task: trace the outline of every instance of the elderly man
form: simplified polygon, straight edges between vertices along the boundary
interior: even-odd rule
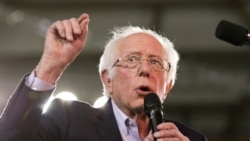
[[[150,127],[150,121],[145,112],[144,107],[144,97],[150,93],[156,93],[162,103],[174,84],[179,57],[172,44],[168,39],[151,30],[130,26],[117,29],[113,32],[113,36],[106,45],[104,52],[100,59],[99,70],[101,80],[103,85],[104,93],[109,99],[103,107],[99,108],[94,108],[89,104],[79,101],[66,102],[58,99],[54,100],[52,104],[46,113],[42,113],[42,106],[53,92],[58,81],[63,72],[75,59],[85,46],[88,32],[89,14],[83,14],[78,18],[73,18],[55,22],[48,29],[46,36],[44,51],[40,61],[35,69],[31,73],[26,75],[17,88],[10,99],[0,119],[0,140],[3,141],[100,141],[151,141],[156,140],[177,141],[206,141],[205,136],[185,125],[176,121],[170,120],[165,120],[157,126],[157,131],[153,133]]]

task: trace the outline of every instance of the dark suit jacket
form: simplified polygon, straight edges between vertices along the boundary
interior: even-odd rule
[[[37,92],[32,90],[25,85],[23,80],[10,99],[0,119],[0,141],[122,141],[121,136],[113,113],[111,101],[109,100],[104,107],[96,109],[86,103],[78,101],[63,101],[58,99],[54,100],[47,112],[43,114],[41,105],[47,100],[52,91],[44,92]],[[192,141],[204,141],[206,140],[205,136],[183,124],[175,121],[166,120],[166,122],[173,122],[183,134],[187,136]]]

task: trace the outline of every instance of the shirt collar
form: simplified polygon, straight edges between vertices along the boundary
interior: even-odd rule
[[[114,111],[115,118],[117,122],[118,126],[118,127],[120,131],[121,132],[127,135],[129,134],[129,130],[131,126],[137,126],[136,122],[132,119],[131,119],[121,111],[112,99],[111,99],[113,111]]]

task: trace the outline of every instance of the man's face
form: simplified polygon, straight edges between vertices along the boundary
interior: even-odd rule
[[[119,62],[114,67],[115,71],[114,76],[111,81],[111,89],[109,89],[112,98],[121,110],[131,117],[137,113],[145,112],[144,111],[143,107],[144,103],[144,96],[151,92],[156,93],[162,101],[165,96],[167,83],[165,82],[167,74],[167,71],[156,71],[152,69],[152,68],[146,60],[144,60],[135,68],[128,68],[119,66]],[[131,54],[135,54],[140,56],[144,59],[154,56],[154,57],[158,57],[162,59],[166,58],[164,49],[160,43],[153,37],[147,34],[141,33],[137,33],[131,35],[124,39],[119,42],[118,47],[118,58],[126,56]]]

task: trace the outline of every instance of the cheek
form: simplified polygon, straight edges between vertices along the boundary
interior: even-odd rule
[[[157,75],[156,76],[156,81],[157,85],[156,83],[158,93],[161,94],[163,94],[164,96],[165,92],[165,89],[167,85],[166,82],[166,78],[165,74],[159,74]]]
[[[123,70],[117,69],[116,74],[114,76],[112,84],[113,82],[113,86],[114,92],[121,91],[129,92],[127,91],[130,90],[130,86],[132,85],[132,82],[134,78],[127,70]]]

